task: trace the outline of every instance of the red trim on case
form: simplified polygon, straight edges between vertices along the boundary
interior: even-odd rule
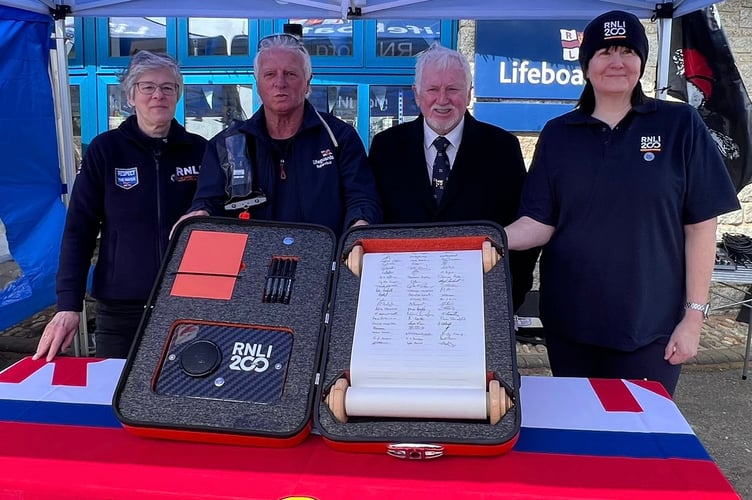
[[[438,238],[409,238],[379,239],[368,239],[358,240],[355,245],[360,244],[366,253],[406,252],[423,251],[480,250],[484,241],[489,239],[484,236],[460,236],[462,237]]]
[[[493,445],[477,444],[459,444],[455,443],[447,444],[440,443],[444,450],[444,456],[495,456],[505,454],[512,450],[519,437],[519,430],[511,439],[503,443]],[[338,451],[357,453],[366,453],[387,454],[388,446],[395,443],[379,442],[350,442],[336,441],[326,437],[321,436],[326,445]]]
[[[296,446],[302,443],[310,433],[313,424],[309,422],[302,431],[295,435],[287,438],[253,436],[186,430],[137,427],[123,424],[124,428],[131,433],[142,437],[194,442],[232,445],[277,448],[284,448]]]

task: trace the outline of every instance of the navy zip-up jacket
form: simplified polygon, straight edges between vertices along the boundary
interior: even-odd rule
[[[207,141],[200,136],[189,133],[173,118],[167,139],[150,138],[139,130],[135,116],[131,116],[116,129],[102,133],[93,139],[85,154],[71,194],[63,237],[57,279],[57,306],[60,311],[81,311],[86,289],[87,278],[98,235],[101,231],[100,247],[93,278],[92,295],[96,299],[146,302],[158,273],[168,242],[170,230],[179,217],[187,211],[195,192],[200,164]]]
[[[248,156],[254,164],[254,188],[263,191],[267,198],[266,202],[249,210],[253,219],[314,223],[330,227],[337,236],[356,220],[362,219],[372,224],[381,222],[382,215],[374,180],[363,144],[353,127],[326,112],[318,114],[307,100],[303,122],[297,133],[288,141],[275,141],[268,135],[263,105],[251,118],[240,125],[221,132],[211,139],[202,162],[202,168],[197,192],[190,210],[206,210],[211,215],[227,215],[223,207],[228,200],[226,189],[226,176],[221,165],[225,161],[218,147],[229,134],[241,132],[248,137]],[[338,145],[336,148],[328,131],[333,133]]]

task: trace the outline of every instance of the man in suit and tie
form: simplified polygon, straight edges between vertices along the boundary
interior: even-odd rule
[[[515,220],[526,171],[518,139],[503,129],[474,119],[467,111],[471,93],[471,74],[468,62],[462,54],[435,43],[417,57],[413,90],[422,115],[413,121],[391,127],[373,137],[369,157],[381,199],[385,223],[416,223],[487,220],[506,226]],[[522,252],[510,252],[510,264],[514,310],[520,306],[532,285],[534,268],[540,249],[534,249]]]

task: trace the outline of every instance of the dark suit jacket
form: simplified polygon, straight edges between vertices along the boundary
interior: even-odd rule
[[[394,126],[373,137],[368,160],[373,170],[382,204],[385,223],[416,223],[489,220],[505,226],[516,220],[518,207],[526,172],[518,139],[510,133],[498,127],[478,121],[466,112],[464,128],[460,146],[438,208],[433,197],[423,146],[424,138],[422,116],[411,122]],[[534,268],[540,249],[522,252],[510,252],[510,265],[514,310],[520,306],[532,285]]]

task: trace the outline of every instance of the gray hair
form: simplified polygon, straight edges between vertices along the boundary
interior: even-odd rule
[[[426,66],[434,66],[438,69],[445,69],[455,63],[461,67],[465,75],[466,84],[469,90],[472,86],[472,77],[469,64],[465,56],[457,51],[441,46],[439,42],[434,42],[428,48],[417,55],[417,60],[415,68],[415,77],[414,84],[417,92],[420,92],[420,88],[423,72]]]
[[[310,56],[302,41],[294,35],[286,33],[281,34],[276,34],[267,36],[259,40],[256,54],[253,63],[254,69],[258,69],[258,62],[261,54],[269,49],[278,48],[282,48],[297,51],[303,56],[303,64],[304,74],[306,81],[310,80],[312,73],[312,64]]]
[[[135,92],[136,84],[145,72],[158,70],[167,70],[171,72],[178,86],[177,98],[179,99],[183,88],[183,78],[178,64],[176,60],[167,54],[158,54],[142,50],[132,56],[128,66],[125,70],[119,77],[121,85],[127,96],[132,99],[135,98]]]

